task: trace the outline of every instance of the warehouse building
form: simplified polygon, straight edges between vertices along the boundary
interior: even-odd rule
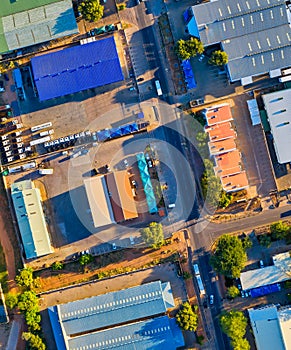
[[[217,1],[212,1],[193,6],[186,11],[184,15],[188,31],[193,36],[199,38],[205,47],[216,44],[220,44],[222,50],[228,54],[228,58],[227,71],[231,82],[240,80],[243,85],[252,83],[252,77],[263,74],[268,73],[273,77],[281,75],[281,69],[291,67],[291,30],[290,25],[291,13],[290,11],[291,7],[287,5],[285,0],[241,0],[230,2],[226,0],[219,0]]]
[[[19,0],[15,1],[7,0],[0,0],[0,54],[38,44],[66,36],[78,33],[78,28],[74,14],[71,0]]]
[[[35,258],[52,253],[53,251],[51,244],[50,237],[48,232],[43,210],[40,190],[34,186],[34,184],[30,179],[11,184],[11,194],[16,215],[20,233],[26,258],[27,259]]]
[[[183,336],[175,321],[170,319],[165,315],[167,311],[175,306],[170,283],[168,282],[155,281],[138,286],[65,304],[59,305],[49,308],[49,314],[58,350],[80,350],[87,346],[90,349],[109,349],[113,346],[117,349],[139,349],[143,350],[154,349],[160,350],[163,349],[174,350],[184,345]]]
[[[251,325],[255,339],[257,350],[291,350],[291,336],[290,332],[291,322],[291,310],[290,306],[281,308],[278,309],[276,305],[268,305],[261,307],[248,309]]]
[[[114,38],[113,36],[108,38],[88,43],[82,45],[78,45],[61,50],[46,54],[37,56],[31,59],[32,68],[34,81],[36,86],[40,101],[46,100],[72,94],[89,89],[121,81],[124,79]]]
[[[92,177],[84,180],[84,183],[93,221],[95,227],[99,227],[109,225],[117,222],[121,222],[132,219],[137,218],[138,214],[130,183],[129,176],[126,170],[125,170]]]
[[[265,109],[273,138],[273,142],[278,162],[282,164],[286,163],[291,162],[291,151],[290,153],[291,145],[291,89],[282,90],[262,95],[263,100]]]

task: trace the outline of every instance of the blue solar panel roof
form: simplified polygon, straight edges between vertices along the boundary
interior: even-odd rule
[[[42,101],[78,92],[84,90],[104,85],[123,80],[123,76],[114,39],[114,37],[110,37],[105,39],[82,45],[79,45],[62,50],[32,58],[31,62],[34,79],[38,92],[40,101]]]
[[[70,350],[79,350],[86,349],[87,345],[89,349],[104,350],[108,349],[125,350],[175,350],[179,347],[184,346],[184,341],[181,330],[178,327],[175,321],[170,319],[166,316],[162,316],[142,322],[139,322],[127,325],[85,335],[69,339],[68,344]]]
[[[111,326],[139,319],[145,317],[150,317],[165,313],[170,304],[174,305],[170,285],[161,283],[160,281],[156,281],[127,289],[77,301],[57,306],[58,310],[59,318],[67,335],[71,335]]]

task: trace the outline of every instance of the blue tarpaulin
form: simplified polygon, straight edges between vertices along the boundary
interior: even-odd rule
[[[32,58],[31,63],[35,83],[39,96],[40,101],[75,93],[80,91],[101,86],[123,80],[123,75],[113,36],[105,39],[85,44],[72,47]]]
[[[119,129],[121,128],[113,128],[109,130],[110,132],[110,138],[116,138],[121,136],[122,134],[121,130]]]
[[[105,129],[103,130],[97,131],[97,137],[99,142],[105,141],[109,139],[110,137],[110,131],[109,129]]]
[[[250,292],[251,296],[254,297],[258,297],[269,294],[277,292],[281,290],[280,285],[281,284],[271,284],[273,285],[264,286],[257,288],[251,289]]]
[[[191,64],[190,60],[184,60],[182,63],[183,73],[184,71],[185,80],[187,87],[188,90],[195,88],[196,88],[197,85],[195,80],[194,75]]]
[[[187,24],[190,18],[189,9],[189,7],[183,14],[184,22]]]

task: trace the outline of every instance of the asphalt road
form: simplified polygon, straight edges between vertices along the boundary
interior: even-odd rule
[[[284,205],[280,207],[263,211],[258,214],[254,216],[223,223],[212,223],[205,219],[199,219],[197,223],[191,222],[189,226],[192,233],[193,245],[196,249],[202,249],[209,250],[216,239],[223,234],[232,232],[243,231],[247,232],[252,230],[256,227],[272,223],[278,221],[282,219],[282,214],[284,213],[288,214],[283,216],[285,220],[291,217],[289,210],[291,210],[289,206]]]

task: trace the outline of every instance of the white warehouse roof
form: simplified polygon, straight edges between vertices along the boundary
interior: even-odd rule
[[[262,96],[264,103],[274,141],[274,147],[276,152],[277,158],[279,163],[283,164],[291,161],[291,151],[290,153],[291,145],[291,89],[286,89],[263,95]]]

